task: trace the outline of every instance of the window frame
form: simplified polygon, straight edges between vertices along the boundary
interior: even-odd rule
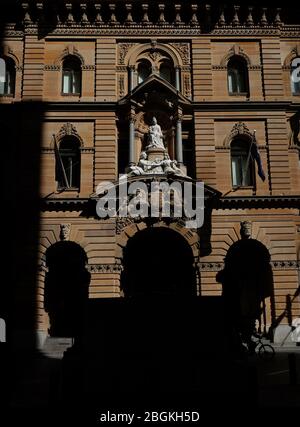
[[[74,191],[80,191],[81,177],[81,155],[80,144],[77,138],[72,136],[66,136],[60,141],[59,148],[59,154],[65,170],[70,187],[66,188],[61,181],[57,181],[57,188],[60,192],[61,190]],[[78,166],[74,163],[71,165],[66,163],[66,158],[69,164],[69,159],[78,159]],[[73,144],[75,147],[66,147],[68,148],[61,147],[66,143],[69,145]],[[74,175],[78,185],[72,185],[72,177],[74,182]],[[75,166],[76,168],[74,172]]]
[[[3,92],[0,92],[0,96],[3,97],[10,97],[14,98],[15,97],[16,85],[16,66],[15,62],[12,58],[8,57],[1,57],[1,59],[3,59],[5,63],[5,81],[3,84]]]
[[[75,56],[69,55],[63,59],[62,64],[62,79],[61,92],[62,96],[81,96],[82,92],[82,64],[80,60]],[[65,78],[67,73],[69,73],[68,92],[64,92],[65,84]],[[65,65],[66,62],[68,62],[76,64],[76,67],[70,67],[69,64]],[[73,90],[76,89],[76,84],[78,90]]]
[[[255,180],[255,164],[251,155],[251,153],[249,157],[249,151],[251,146],[251,142],[245,139],[240,138],[236,138],[231,142],[230,151],[230,156],[231,178],[231,182],[232,188],[255,188],[256,183]],[[233,163],[233,159],[238,159],[239,173],[239,177],[241,177],[241,181],[235,184],[234,181]],[[246,176],[244,176],[245,169],[244,168],[247,164],[248,156],[249,158],[248,170]]]
[[[249,73],[247,64],[244,58],[236,55],[230,58],[227,64],[227,82],[228,94],[231,96],[250,96],[250,90]],[[230,77],[232,74],[236,74],[234,78],[230,84]],[[230,89],[230,86],[233,86],[233,80],[237,90]],[[239,85],[244,87],[240,88],[244,90],[238,90]]]

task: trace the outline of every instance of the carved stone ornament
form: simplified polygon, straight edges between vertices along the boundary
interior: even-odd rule
[[[252,139],[252,135],[253,136],[246,124],[242,122],[237,122],[233,127],[229,135],[225,138],[224,145],[225,147],[229,148],[232,140],[236,137],[239,136],[245,136],[249,138],[250,139]]]
[[[252,224],[251,222],[246,220],[247,221],[242,221],[240,224],[240,233],[242,238],[250,238],[252,234]]]
[[[83,142],[77,131],[76,127],[72,124],[70,122],[66,122],[61,128],[59,132],[56,137],[57,137],[57,140],[60,140],[66,136],[72,136],[77,138],[80,142],[81,146],[83,145]]]
[[[119,61],[118,61],[120,65],[124,65],[125,63],[125,58],[130,48],[134,46],[136,44],[134,43],[119,43],[118,48],[119,46]]]
[[[175,48],[180,55],[182,60],[182,63],[185,65],[190,65],[191,61],[190,60],[190,47],[189,43],[170,43],[171,46]]]
[[[64,224],[60,224],[60,240],[63,241],[68,241],[70,237],[71,228],[71,224],[69,223],[62,223]]]

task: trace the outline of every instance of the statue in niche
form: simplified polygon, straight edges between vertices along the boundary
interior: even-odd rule
[[[148,133],[147,137],[148,139],[148,146],[147,144],[146,150],[150,149],[151,148],[158,148],[165,149],[165,147],[163,141],[163,136],[161,128],[157,121],[156,117],[153,117]]]

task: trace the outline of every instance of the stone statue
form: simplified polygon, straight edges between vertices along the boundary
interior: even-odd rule
[[[165,149],[163,141],[163,136],[162,131],[160,126],[157,122],[157,118],[153,117],[152,122],[149,128],[148,135],[148,145],[145,149],[154,148],[158,148]]]
[[[179,175],[183,176],[184,174],[177,166],[177,161],[175,160],[171,160],[167,152],[165,152],[164,155],[164,159],[162,162],[163,170],[165,174],[170,175]]]
[[[128,167],[128,176],[136,176],[155,173],[163,173],[163,170],[161,166],[163,161],[157,160],[159,159],[152,161],[148,160],[148,156],[146,152],[142,151],[137,165],[132,165]]]

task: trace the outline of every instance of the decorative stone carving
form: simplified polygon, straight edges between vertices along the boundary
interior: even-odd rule
[[[60,65],[61,62],[65,57],[70,55],[75,56],[79,59],[83,67],[85,62],[83,56],[81,55],[75,45],[68,45],[62,52],[62,53],[59,57],[55,62],[55,65]]]
[[[184,65],[190,65],[191,61],[190,60],[190,47],[189,43],[170,43],[170,45],[176,49],[180,56]]]
[[[44,68],[45,71],[60,71],[61,67],[58,65],[45,65]]]
[[[228,148],[230,147],[230,144],[232,140],[236,137],[241,135],[246,136],[250,139],[252,139],[253,135],[252,134],[246,125],[242,122],[237,122],[233,127],[229,135],[225,138],[224,142],[224,146]]]
[[[121,43],[117,46],[119,46],[119,63],[120,65],[124,65],[124,61],[127,54],[130,48],[134,46],[136,44],[134,43]]]
[[[96,67],[94,66],[96,65],[84,65],[81,67],[82,71],[94,71]]]
[[[119,78],[119,96],[122,97],[125,95],[125,88],[124,75],[120,75]]]
[[[60,224],[60,240],[63,241],[68,241],[70,237],[71,228],[71,224],[69,223],[62,223],[64,224]]]
[[[250,67],[252,65],[249,57],[239,45],[236,44],[232,46],[232,47],[228,52],[222,59],[220,65],[223,66],[227,66],[227,64],[229,60],[232,56],[241,56],[246,62],[248,67]]]
[[[80,142],[80,145],[83,146],[83,141],[81,137],[79,135],[75,126],[69,122],[66,122],[61,128],[59,132],[56,137],[58,141],[65,137],[66,136],[73,136],[77,138]]]
[[[246,220],[247,221],[242,221],[240,224],[240,234],[242,239],[247,239],[251,237],[252,233],[252,224],[251,222]]]
[[[119,264],[88,264],[86,267],[89,272],[92,273],[104,273],[108,274],[115,273],[121,273],[123,269],[123,266]]]

